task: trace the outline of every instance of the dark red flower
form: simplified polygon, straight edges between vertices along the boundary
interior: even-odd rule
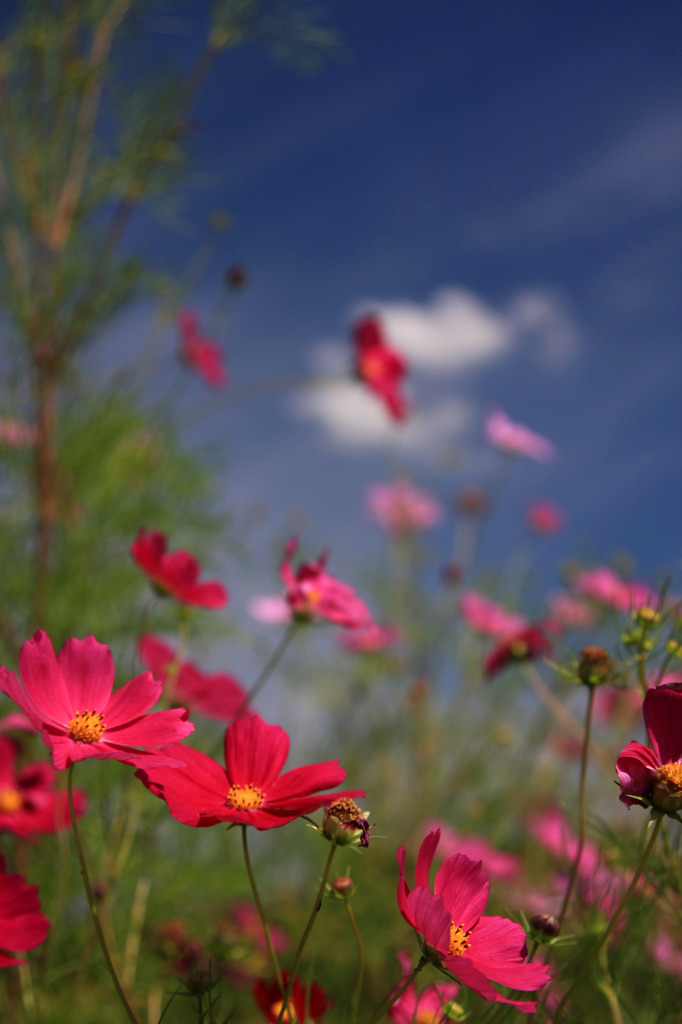
[[[484,665],[484,674],[489,677],[497,673],[509,665],[515,662],[532,660],[538,657],[550,656],[552,652],[552,647],[543,630],[539,625],[531,626],[505,637],[486,657]]]
[[[50,834],[68,826],[70,822],[67,795],[65,791],[55,791],[57,774],[54,768],[46,761],[27,764],[17,772],[16,763],[18,749],[16,743],[4,736],[0,736],[0,830],[7,830],[23,838],[30,839],[40,834]],[[86,793],[81,790],[74,790],[73,797],[76,816],[80,817],[86,809]]]
[[[198,318],[192,310],[183,309],[178,316],[178,324],[181,334],[181,355],[184,362],[192,368],[210,385],[220,389],[226,385],[228,377],[223,361],[220,347],[217,343],[202,336],[199,327]]]
[[[379,321],[374,317],[368,316],[357,322],[353,329],[353,339],[356,359],[355,370],[357,375],[385,404],[393,419],[404,420],[407,414],[407,403],[400,389],[402,381],[407,372],[407,363],[397,351],[388,346],[384,339]]]
[[[643,707],[644,720],[651,748],[632,740],[619,754],[616,763],[620,786],[620,800],[629,807],[636,803],[645,807],[652,806],[664,812],[678,812],[682,807],[682,680],[651,687],[644,696]]]
[[[267,725],[257,714],[234,722],[225,730],[225,768],[206,754],[183,745],[170,748],[169,753],[174,753],[186,763],[182,768],[143,768],[135,774],[153,794],[165,800],[173,817],[189,826],[206,827],[223,822],[249,824],[260,830],[283,826],[301,815],[308,814],[342,797],[364,796],[364,791],[347,791],[321,794],[317,791],[340,784],[347,775],[337,761],[323,762],[294,769],[280,775],[289,751],[288,733],[276,725]]]
[[[174,705],[187,707],[213,719],[231,722],[242,709],[249,714],[246,692],[235,678],[225,673],[205,674],[190,662],[179,661],[177,654],[171,647],[156,637],[146,633],[140,640],[139,651],[140,658],[163,684],[165,698]]]
[[[292,985],[288,1007],[280,1019],[287,1024],[307,1024],[311,1021],[316,1024],[333,1004],[321,987],[314,982],[305,987],[296,976]],[[282,1009],[283,999],[279,984],[276,979],[269,982],[261,981],[256,982],[253,988],[253,995],[268,1022],[276,1024]],[[282,984],[286,990],[289,982],[290,972],[282,971]]]
[[[37,887],[28,885],[21,875],[6,875],[4,858],[0,857],[0,948],[0,968],[28,962],[4,952],[4,949],[25,951],[33,948],[45,940],[50,926],[48,920],[40,911],[41,907]]]
[[[165,535],[158,531],[151,531],[141,528],[130,549],[132,555],[138,566],[146,573],[161,592],[172,596],[183,603],[213,609],[224,607],[227,602],[227,590],[218,582],[197,582],[201,567],[195,557],[183,550],[171,553],[166,552],[167,539]]]

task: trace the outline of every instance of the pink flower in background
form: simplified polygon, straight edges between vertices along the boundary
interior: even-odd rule
[[[562,531],[565,526],[565,514],[558,506],[546,499],[539,498],[531,501],[526,508],[526,521],[529,528],[535,533],[542,536],[550,536]]]
[[[376,318],[371,316],[358,320],[353,329],[353,341],[355,349],[355,373],[384,403],[392,418],[399,421],[407,417],[407,405],[401,390],[402,381],[407,372],[407,364],[403,357],[395,350],[388,346],[383,336],[380,323]]]
[[[497,673],[509,665],[518,662],[533,660],[539,657],[550,656],[552,652],[552,647],[546,635],[547,625],[531,625],[524,629],[503,638],[500,642],[487,656],[484,663],[484,674],[489,677]]]
[[[146,634],[140,639],[139,654],[142,661],[163,684],[165,697],[172,704],[187,707],[213,719],[231,721],[246,704],[246,692],[235,678],[225,673],[203,673],[190,662],[177,661],[177,654],[171,647],[156,637]]]
[[[5,830],[26,839],[31,839],[41,834],[51,834],[68,826],[70,821],[66,790],[55,791],[57,776],[55,769],[46,761],[27,764],[17,770],[18,745],[4,736],[0,736],[0,831]],[[74,790],[73,797],[76,816],[81,817],[86,808],[86,793],[81,790]]]
[[[296,620],[307,621],[320,618],[351,630],[369,626],[374,622],[368,608],[357,596],[352,588],[325,572],[327,556],[322,554],[315,562],[303,563],[294,571],[291,564],[292,557],[298,546],[298,542],[292,538],[287,544],[280,571],[286,590],[285,598],[291,613]]]
[[[647,585],[640,582],[625,582],[612,570],[605,566],[598,566],[592,569],[582,571],[576,574],[572,581],[572,587],[578,594],[589,597],[602,604],[613,607],[622,612],[629,612],[634,609],[649,604],[656,607],[658,603],[658,595]]]
[[[556,449],[553,443],[532,431],[528,428],[511,420],[503,410],[497,409],[487,416],[484,427],[486,438],[496,448],[506,454],[526,457],[543,462],[552,460],[556,454]]]
[[[456,1000],[460,986],[452,982],[432,984],[419,992],[414,984],[409,986],[390,1007],[387,1013],[388,1018],[395,1024],[444,1024],[450,1019],[446,1011],[449,1004]],[[398,957],[403,975],[396,989],[397,991],[402,986],[412,972],[411,960],[407,952],[399,952]]]
[[[178,764],[178,758],[149,751],[148,747],[164,747],[186,737],[194,728],[184,708],[147,713],[161,696],[162,684],[146,672],[136,677],[112,694],[115,672],[110,649],[90,635],[83,640],[69,639],[57,656],[45,631],[39,631],[22,645],[19,658],[23,686],[15,674],[4,667],[0,667],[0,689],[21,707],[42,735],[56,768],[63,769],[86,758],[115,759],[127,764]]]
[[[183,603],[213,609],[223,608],[227,602],[227,592],[223,586],[217,582],[197,583],[201,568],[196,558],[183,550],[171,553],[166,551],[167,540],[165,535],[158,531],[151,531],[141,528],[136,539],[131,546],[130,551],[137,565],[147,574],[158,589],[164,594],[171,595]]]
[[[596,621],[596,616],[593,607],[586,601],[563,590],[554,590],[547,595],[547,605],[553,617],[566,629],[591,627]]]
[[[252,617],[258,621],[267,624],[280,624],[289,622],[291,618],[291,610],[284,595],[260,595],[250,599],[247,603],[248,610]]]
[[[253,942],[262,952],[266,953],[268,949],[262,922],[255,905],[247,901],[241,900],[231,905],[229,909],[229,917],[236,927],[243,940],[244,937]],[[287,933],[282,929],[270,924],[269,928],[271,943],[277,953],[285,952],[289,945],[289,939]]]
[[[373,653],[382,651],[396,645],[400,639],[400,631],[395,626],[382,626],[373,622],[368,625],[349,632],[344,632],[339,638],[340,645],[349,651],[361,653]]]
[[[374,484],[368,489],[366,501],[371,517],[388,532],[395,535],[403,535],[430,528],[443,518],[443,509],[439,502],[429,494],[418,489],[407,478],[400,478],[392,484]]]
[[[608,684],[598,686],[594,695],[593,713],[595,720],[605,723],[617,723],[622,726],[632,727],[638,718],[642,707],[642,698],[640,692],[634,689],[625,689],[618,686]]]
[[[10,712],[0,720],[0,733],[15,731],[19,731],[34,734],[39,732],[28,717],[22,713],[16,711]]]
[[[682,979],[682,949],[667,932],[659,932],[649,944],[650,953],[657,965],[668,973]]]
[[[475,591],[471,590],[463,594],[460,601],[460,612],[464,620],[469,627],[482,634],[495,637],[501,637],[519,632],[527,626],[527,620],[522,616],[516,613],[509,612],[500,605]]]
[[[439,850],[440,854],[446,858],[460,853],[475,861],[481,861],[485,863],[487,874],[491,877],[504,880],[515,878],[521,873],[521,860],[517,855],[496,850],[483,838],[472,836],[465,836],[446,824],[436,821],[431,821],[426,826],[429,832],[439,830],[441,838]]]
[[[31,447],[36,445],[38,440],[38,430],[35,425],[12,419],[0,419],[0,442],[14,448],[27,447]]]
[[[192,310],[182,309],[179,314],[177,320],[181,335],[181,355],[186,364],[193,368],[210,386],[217,388],[225,387],[228,378],[224,364],[220,347],[216,342],[203,337],[200,332],[198,318]]]
[[[397,894],[398,904],[403,917],[423,939],[443,967],[486,1000],[511,1004],[527,1014],[536,1011],[536,1002],[508,999],[500,995],[491,981],[525,991],[540,989],[549,979],[547,967],[539,963],[524,963],[527,952],[523,928],[510,920],[495,916],[481,916],[488,900],[489,878],[480,865],[461,854],[447,858],[437,871],[432,892],[430,888],[430,871],[441,833],[437,830],[429,833],[422,843],[418,854],[415,877],[416,885],[411,891],[405,880],[406,849],[400,847],[397,854],[400,877]]]
[[[34,948],[46,939],[50,925],[47,919],[41,912],[41,906],[38,894],[38,888],[27,884],[25,878],[16,874],[5,874],[5,859],[0,856],[0,948],[0,968],[28,962],[18,958],[2,950],[28,950]]]
[[[646,693],[643,703],[644,721],[651,746],[647,747],[637,741],[632,741],[617,755],[616,768],[620,785],[620,799],[628,808],[635,804],[647,807],[652,806],[666,813],[679,811],[682,807],[682,681],[653,686]]]

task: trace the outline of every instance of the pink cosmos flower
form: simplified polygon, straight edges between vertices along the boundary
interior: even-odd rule
[[[220,389],[226,385],[228,377],[222,358],[220,346],[214,341],[204,338],[200,332],[198,318],[192,310],[182,309],[178,316],[178,324],[181,334],[181,355],[186,364],[191,367],[210,385]]]
[[[429,494],[416,488],[407,478],[400,478],[392,484],[375,483],[368,489],[366,499],[367,507],[372,518],[391,535],[403,535],[430,528],[443,518],[443,509],[439,502]]]
[[[173,817],[192,827],[206,827],[223,822],[249,824],[260,830],[280,827],[341,797],[364,796],[364,791],[352,791],[319,794],[319,790],[339,784],[347,775],[336,760],[294,769],[280,775],[289,751],[289,739],[285,731],[276,725],[267,725],[257,714],[234,722],[225,730],[225,768],[204,753],[185,746],[170,749],[186,762],[182,768],[142,768],[135,774],[153,794],[165,800]]]
[[[406,851],[401,846],[397,853],[400,876],[397,894],[398,904],[403,917],[423,939],[422,949],[439,964],[487,1001],[507,1003],[528,1014],[536,1011],[536,1002],[508,999],[500,995],[491,981],[524,991],[537,990],[549,980],[548,967],[539,963],[523,963],[527,952],[523,928],[510,920],[495,916],[481,916],[487,902],[489,891],[488,877],[481,865],[460,854],[447,858],[437,872],[432,893],[429,880],[431,866],[441,833],[437,830],[427,835],[420,847],[415,874],[416,886],[411,891],[405,880]]]
[[[643,717],[651,746],[647,747],[637,741],[630,741],[617,757],[616,766],[621,791],[619,798],[628,808],[635,804],[647,807],[651,806],[666,813],[674,813],[682,809],[682,681],[653,686],[648,690],[643,702]]]
[[[321,987],[314,982],[305,985],[295,976],[293,983],[288,1006],[281,1019],[286,1022],[301,1022],[317,1024],[333,1004]],[[253,995],[265,1018],[271,1024],[276,1024],[282,1008],[282,995],[278,981],[274,979],[268,983],[260,979],[254,984]],[[282,982],[286,989],[289,982],[290,972],[282,971]]]
[[[12,448],[29,447],[36,446],[38,439],[38,431],[35,425],[12,419],[0,419],[0,442],[5,444]]]
[[[509,665],[517,662],[532,660],[538,657],[550,656],[552,652],[552,647],[546,635],[547,624],[535,624],[528,627],[504,638],[500,642],[487,656],[484,663],[484,672],[486,676],[491,677]]]
[[[500,851],[491,846],[485,839],[473,836],[465,836],[446,824],[431,820],[426,826],[429,831],[439,830],[441,838],[440,853],[445,858],[461,853],[473,861],[481,861],[485,863],[488,876],[503,880],[508,880],[518,877],[521,872],[521,861],[519,857],[511,853]]]
[[[166,535],[158,531],[151,531],[141,528],[130,549],[131,554],[138,565],[149,577],[161,593],[172,596],[183,603],[213,609],[223,608],[227,602],[227,593],[224,587],[217,582],[197,582],[200,571],[199,563],[194,557],[184,550],[166,554]]]
[[[194,728],[184,708],[146,714],[161,696],[162,684],[146,672],[136,677],[112,694],[115,671],[110,649],[90,635],[83,640],[69,639],[56,657],[51,641],[44,631],[39,630],[23,644],[18,658],[23,686],[15,674],[4,667],[0,667],[0,689],[22,708],[41,734],[56,768],[63,769],[86,758],[115,759],[127,764],[177,764],[179,759],[149,751],[148,747],[164,747],[187,736]]]
[[[407,374],[407,365],[404,359],[398,352],[387,345],[384,339],[379,321],[374,317],[365,317],[356,323],[353,329],[353,338],[356,358],[355,369],[358,378],[364,382],[385,404],[392,418],[399,421],[404,420],[407,415],[407,405],[400,389],[403,377]]]
[[[572,580],[573,588],[577,593],[623,612],[629,612],[644,605],[653,604],[656,608],[658,600],[656,593],[643,582],[625,582],[614,572],[606,566],[597,566],[592,569],[579,572]]]
[[[291,621],[291,611],[284,595],[259,595],[249,600],[247,606],[249,613],[258,621],[267,624],[282,624]]]
[[[446,1011],[449,1004],[456,1000],[460,986],[453,982],[429,985],[419,992],[414,984],[408,987],[390,1007],[387,1014],[388,1018],[395,1024],[446,1024],[450,1019]],[[401,951],[398,956],[402,972],[402,977],[397,989],[401,987],[412,972],[411,960],[407,953]]]
[[[400,631],[394,626],[382,626],[374,622],[366,626],[361,627],[353,631],[345,632],[339,637],[339,644],[347,650],[360,653],[374,653],[386,650],[400,641]]]
[[[569,629],[574,628],[587,628],[595,624],[596,618],[594,610],[587,602],[563,590],[554,590],[547,595],[547,604],[553,618],[559,622],[563,628]]]
[[[5,874],[5,859],[0,856],[0,948],[0,968],[29,962],[2,951],[6,950],[31,950],[46,939],[50,925],[46,917],[40,912],[41,908],[37,887],[26,884],[25,878],[15,874]]]
[[[163,684],[165,697],[173,704],[187,707],[213,719],[231,721],[241,709],[246,709],[246,692],[235,678],[225,673],[205,674],[190,662],[177,661],[177,654],[171,647],[156,637],[146,634],[140,639],[139,654],[142,661]]]
[[[469,627],[482,634],[495,637],[501,637],[519,632],[526,628],[527,620],[519,614],[509,612],[501,606],[476,591],[470,590],[463,594],[460,601],[460,611],[463,619]]]
[[[281,564],[280,573],[286,588],[285,597],[291,613],[296,620],[306,622],[316,618],[324,619],[349,629],[355,629],[371,625],[373,620],[368,608],[356,595],[352,588],[325,572],[327,556],[322,554],[315,562],[302,563],[294,573],[291,564],[291,559],[298,546],[296,539],[291,539],[286,546],[285,556]]]
[[[51,834],[68,826],[70,822],[67,794],[64,790],[55,791],[57,774],[54,768],[45,761],[27,764],[18,770],[16,765],[18,749],[17,744],[4,736],[0,736],[0,830],[6,830],[25,839],[31,839],[41,834]],[[84,813],[86,805],[86,793],[81,790],[74,790],[73,795],[75,813],[78,818]]]
[[[642,698],[638,690],[626,689],[610,684],[598,686],[594,695],[593,715],[596,721],[609,724],[617,723],[622,727],[625,723],[629,727],[633,726],[640,715],[642,704]]]
[[[668,973],[682,979],[682,950],[668,932],[660,931],[649,944],[649,950],[657,965]]]
[[[484,427],[487,440],[495,447],[506,454],[527,457],[540,462],[552,461],[556,454],[556,449],[553,443],[532,431],[528,428],[511,420],[503,410],[497,409],[487,416]]]
[[[546,499],[538,498],[530,502],[526,509],[526,521],[531,531],[542,536],[550,536],[560,532],[565,527],[565,514],[558,506]]]

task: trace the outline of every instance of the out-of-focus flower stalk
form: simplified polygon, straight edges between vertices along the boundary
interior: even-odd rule
[[[561,925],[567,912],[579,873],[586,833],[586,818],[587,814],[586,801],[586,781],[594,701],[596,686],[588,686],[588,695],[581,755],[579,790],[579,819],[578,844],[569,880],[557,921]]]

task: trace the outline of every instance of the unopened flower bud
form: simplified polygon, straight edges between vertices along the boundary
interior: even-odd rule
[[[462,580],[464,573],[462,566],[455,562],[449,562],[444,564],[441,573],[442,582],[449,585],[455,585]]]
[[[596,646],[587,646],[581,652],[578,667],[578,675],[581,681],[587,685],[596,686],[606,682],[614,675],[615,663],[604,649]]]
[[[661,618],[660,612],[649,606],[643,606],[633,612],[632,617],[633,621],[644,628],[653,628],[660,624]]]
[[[470,487],[462,490],[456,495],[455,502],[456,511],[464,515],[477,516],[485,513],[489,510],[491,502],[489,495],[482,489],[474,487]]]
[[[353,879],[350,876],[342,875],[335,878],[331,883],[331,887],[334,892],[342,896],[346,896],[351,894],[354,887]]]
[[[671,638],[667,641],[666,645],[666,649],[667,653],[673,657],[682,659],[682,643]]]
[[[559,922],[553,915],[547,914],[537,914],[530,918],[529,923],[533,938],[540,943],[546,942],[555,938],[560,934],[561,927]]]
[[[228,287],[235,289],[240,289],[246,286],[248,282],[248,274],[245,268],[239,264],[234,264],[227,269],[225,273],[225,282]]]

